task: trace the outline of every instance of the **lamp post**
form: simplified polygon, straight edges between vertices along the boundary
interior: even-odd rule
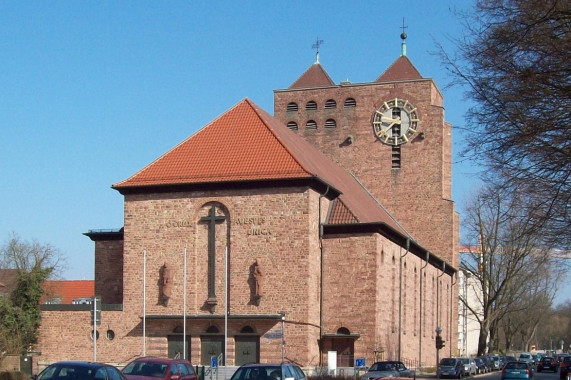
[[[285,356],[285,312],[282,312],[281,314],[282,332],[282,348],[281,352],[282,356],[282,363],[284,362]]]
[[[438,371],[439,359],[439,351],[440,349],[437,343],[436,346],[436,376],[438,380],[440,375]],[[440,337],[442,330],[439,325],[437,328],[435,329],[436,335],[436,342],[437,342],[439,342],[441,338]]]

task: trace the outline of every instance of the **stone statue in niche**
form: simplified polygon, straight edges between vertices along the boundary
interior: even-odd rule
[[[263,294],[263,289],[264,275],[260,263],[259,259],[256,259],[252,267],[252,274],[254,285],[254,300],[259,301]]]
[[[160,303],[167,307],[172,291],[172,272],[170,266],[165,262],[161,268],[160,273],[160,279],[159,283],[160,293]]]

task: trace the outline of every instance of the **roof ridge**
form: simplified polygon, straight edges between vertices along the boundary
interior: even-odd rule
[[[207,127],[221,118],[233,110],[245,101],[249,99],[244,98],[229,109],[222,113],[206,124],[199,128],[196,132],[192,133],[170,149],[164,153],[160,155],[154,160],[139,170],[129,177],[123,180],[113,184],[111,187],[114,188],[130,181],[140,175],[144,171],[154,165],[164,157],[174,151],[190,139],[202,133]]]
[[[260,108],[254,103],[250,99],[246,98],[246,100],[250,105],[256,113],[260,119],[276,139],[279,143],[288,153],[297,164],[307,173],[313,176],[315,176],[298,158],[292,150],[284,142],[277,132],[269,122],[263,115],[273,118],[271,115],[264,110]]]

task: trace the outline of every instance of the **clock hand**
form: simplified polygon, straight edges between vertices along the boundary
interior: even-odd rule
[[[396,119],[390,118],[383,116],[382,118],[381,116],[381,121],[384,122],[392,122],[391,126],[395,124],[400,124],[401,122],[401,120],[400,119]]]

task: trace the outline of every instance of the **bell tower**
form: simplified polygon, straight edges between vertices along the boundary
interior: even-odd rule
[[[422,76],[406,55],[406,36],[403,25],[401,55],[374,81],[366,83],[341,82],[336,85],[318,61],[312,64],[288,89],[274,90],[274,116],[288,126],[293,133],[299,134],[334,161],[353,174],[419,243],[452,265],[458,268],[458,217],[451,199],[452,161],[452,127],[444,118],[443,96],[433,80]]]

